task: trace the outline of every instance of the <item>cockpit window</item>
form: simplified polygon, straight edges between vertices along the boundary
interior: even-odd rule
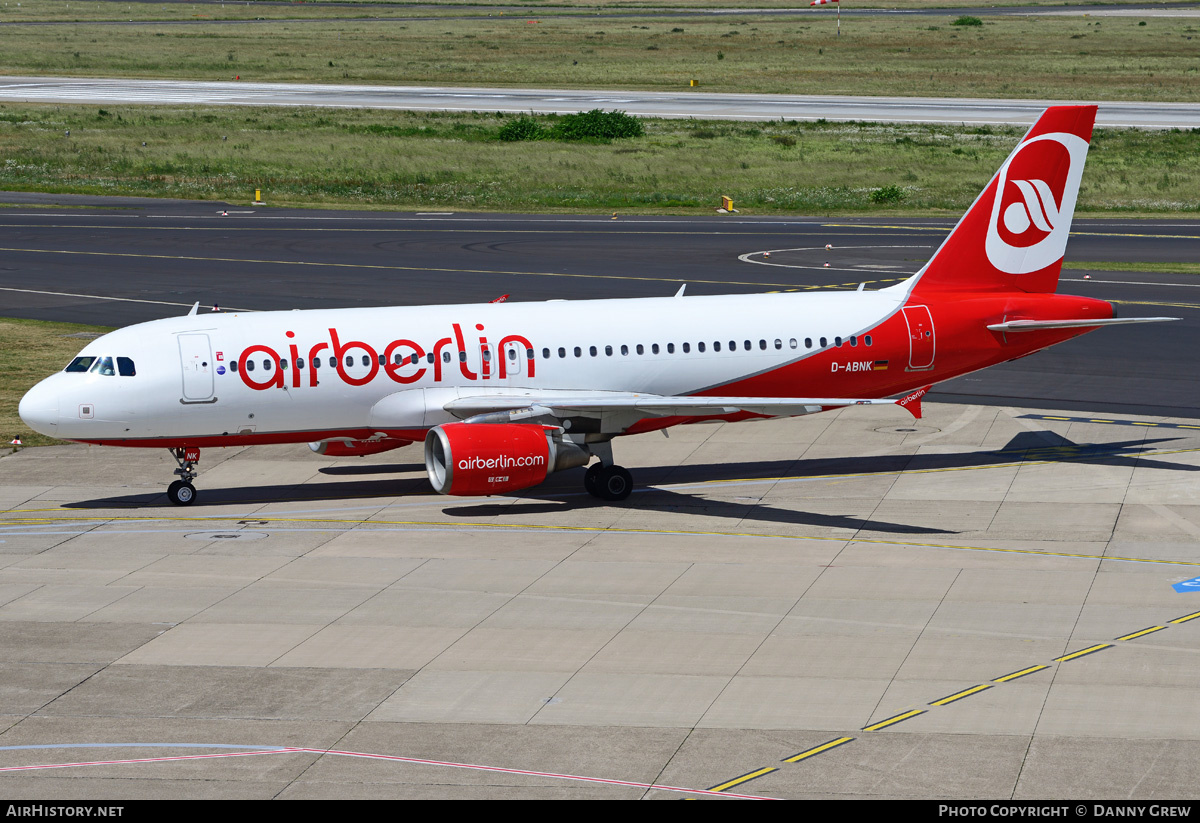
[[[104,356],[96,359],[90,371],[104,376],[111,376],[115,375],[115,370],[113,364],[113,360],[111,356]]]
[[[73,359],[65,369],[66,372],[87,372],[98,358],[91,356],[80,356]]]
[[[119,375],[124,376],[136,376],[136,371],[134,362],[132,359],[125,357],[116,357]]]

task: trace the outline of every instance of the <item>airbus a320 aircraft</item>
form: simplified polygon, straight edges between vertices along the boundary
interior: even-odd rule
[[[301,442],[330,457],[379,453],[424,440],[428,477],[436,491],[457,496],[507,493],[538,485],[549,473],[593,463],[583,476],[586,491],[605,500],[622,500],[632,491],[632,475],[613,461],[612,438],[690,423],[803,415],[851,405],[898,403],[920,416],[920,398],[934,383],[1026,355],[1106,325],[1175,318],[1116,318],[1111,303],[1055,293],[1095,115],[1095,106],[1049,108],[1029,131],[928,263],[913,278],[879,291],[683,297],[565,301],[197,315],[141,323],[92,341],[63,371],[45,379],[23,397],[18,413],[31,428],[50,436],[110,446],[169,448],[179,465],[167,496],[175,504],[193,503],[197,462],[202,448]]]

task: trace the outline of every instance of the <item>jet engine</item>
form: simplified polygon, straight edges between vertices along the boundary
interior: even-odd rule
[[[552,472],[584,465],[592,458],[588,451],[562,437],[563,430],[558,427],[528,424],[450,423],[431,428],[425,440],[425,462],[430,481],[436,491],[448,495],[479,496],[516,491],[538,485]]]
[[[409,445],[412,441],[389,438],[384,438],[377,440],[328,440],[308,443],[309,447],[314,453],[330,457],[340,457],[372,455]]]

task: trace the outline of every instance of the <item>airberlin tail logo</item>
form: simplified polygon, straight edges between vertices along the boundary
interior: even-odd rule
[[[1022,144],[998,171],[991,216],[985,242],[987,258],[998,270],[1012,274],[1022,274],[1041,270],[1061,259],[1064,253],[1088,146],[1082,138],[1068,133],[1055,133],[1038,136]]]

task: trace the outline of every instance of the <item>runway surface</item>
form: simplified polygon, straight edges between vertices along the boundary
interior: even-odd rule
[[[637,116],[742,120],[825,120],[906,123],[1032,124],[1048,105],[1076,101],[742,94],[551,89],[331,85],[92,78],[0,77],[0,101],[107,104],[264,105],[452,111],[571,113],[597,109],[618,109]],[[1105,102],[1100,104],[1095,125],[1102,127],[1200,128],[1200,103]]]
[[[0,793],[13,798],[698,798],[1187,799],[1200,787],[1200,595],[1182,583],[1200,576],[1200,428],[1192,421],[929,403],[920,424],[881,406],[754,425],[696,426],[622,440],[617,450],[641,486],[624,505],[604,505],[581,492],[578,469],[518,497],[454,500],[430,494],[417,448],[337,462],[296,447],[205,450],[197,504],[185,511],[164,503],[172,465],[165,454],[68,446],[24,450],[0,459]]]
[[[194,304],[256,310],[435,304],[487,301],[508,293],[514,301],[668,295],[686,283],[689,295],[889,286],[917,270],[932,254],[953,222],[928,220],[707,217],[548,216],[318,212],[207,203],[0,193],[0,244],[0,290],[6,315],[120,326],[186,312]],[[1196,275],[1146,272],[1147,265],[1200,261],[1200,220],[1076,220],[1066,261],[1129,262],[1130,271],[1065,269],[1059,291],[1114,301],[1123,316],[1181,316],[1179,323],[1104,329],[1030,357],[939,385],[935,400],[1200,417],[1200,390],[1193,352],[1200,350],[1200,297]],[[51,208],[54,203],[87,208]]]

